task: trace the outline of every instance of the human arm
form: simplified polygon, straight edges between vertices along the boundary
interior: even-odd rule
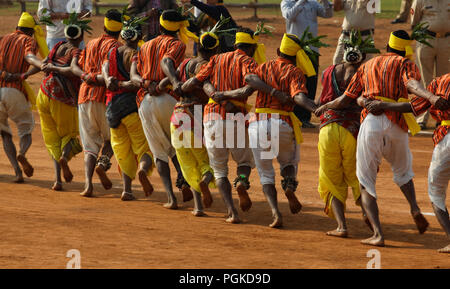
[[[313,100],[309,99],[306,95],[305,93],[301,92],[293,97],[295,104],[296,104],[302,107],[310,112],[314,112],[317,108],[317,107]]]
[[[444,99],[435,95],[423,87],[422,83],[414,79],[410,79],[407,83],[406,85],[409,92],[423,98],[427,100],[435,107],[440,110],[445,110],[449,108],[449,102]]]
[[[190,4],[194,6],[200,10],[204,13],[213,18],[216,20],[219,20],[222,13],[218,7],[213,5],[209,5],[200,1],[196,0],[182,0],[180,1],[184,4]]]
[[[281,104],[293,103],[291,96],[281,91],[277,90],[263,81],[255,74],[250,74],[246,75],[245,80],[252,89],[255,90],[261,91],[262,93],[269,94],[276,97]]]
[[[241,88],[229,91],[222,91],[212,92],[211,97],[217,102],[221,102],[227,100],[245,101],[254,91],[254,89],[249,85],[247,85]]]
[[[289,0],[283,0],[280,5],[281,5],[281,9],[282,15],[286,20],[295,21],[295,20],[298,15],[303,9],[307,0],[301,0],[297,1]]]
[[[166,57],[161,60],[161,67],[164,73],[169,79],[171,84],[172,84],[173,90],[176,94],[181,95],[183,94],[182,87],[183,83],[178,79],[176,71],[175,64],[172,58]]]
[[[354,99],[344,94],[339,97],[318,107],[314,112],[315,115],[318,116],[322,115],[325,111],[330,109],[337,110],[341,110],[346,108],[350,106],[354,100]],[[363,102],[365,101],[361,100],[361,104],[365,103]]]

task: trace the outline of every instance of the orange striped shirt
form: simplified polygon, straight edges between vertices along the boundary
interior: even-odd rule
[[[166,77],[161,66],[161,61],[165,58],[169,58],[173,60],[175,69],[181,64],[184,59],[186,46],[182,41],[175,37],[168,35],[161,35],[145,43],[140,49],[134,61],[137,61],[137,70],[142,79],[154,82],[159,82]],[[139,89],[137,96],[137,103],[140,104],[147,93],[146,89]]]
[[[12,73],[25,73],[29,68],[29,63],[25,61],[25,56],[29,54],[36,55],[38,48],[37,44],[33,37],[27,35],[21,31],[16,31],[6,35],[0,39],[0,70]],[[21,91],[26,95],[26,94],[21,81],[11,82],[5,82],[0,76],[0,87],[4,87],[15,88]]]
[[[433,106],[431,104],[428,100],[420,97],[415,97],[411,102],[411,104],[413,111],[417,116],[427,111],[431,106],[430,113],[435,120],[440,124],[442,120],[450,120],[450,109],[443,111],[439,110]],[[429,85],[427,89],[435,95],[443,98],[449,101],[450,99],[450,72],[444,75],[433,80]],[[449,133],[450,127],[446,126],[438,125],[433,134],[433,140],[435,146]]]
[[[248,74],[254,74],[256,69],[258,66],[253,58],[245,54],[245,52],[239,49],[234,50],[236,51],[219,54],[212,57],[207,65],[202,68],[196,76],[199,81],[204,83],[208,78],[217,91],[228,91],[238,89],[246,86],[245,77]],[[219,114],[224,119],[226,119],[226,111],[225,109],[226,101],[222,101],[224,102],[207,104],[204,110],[204,120],[206,121],[213,120],[209,113]],[[242,113],[246,113],[245,108],[240,108]],[[245,99],[246,104],[247,99]]]
[[[78,63],[81,69],[87,73],[101,74],[101,71],[103,63],[107,58],[109,51],[113,48],[122,46],[122,44],[116,39],[108,35],[102,35],[104,36],[89,41],[85,48],[81,54]],[[105,103],[106,97],[106,88],[103,86],[89,85],[84,82],[81,85],[79,94],[78,103],[81,104],[90,101],[95,101]]]
[[[406,85],[412,79],[420,81],[421,77],[418,67],[414,63],[407,59],[394,53],[389,53],[372,58],[365,63],[361,65],[357,72],[353,77],[345,92],[347,96],[355,99],[362,95],[364,98],[373,99],[378,96],[389,98],[397,101],[400,98],[408,98],[408,91]],[[409,131],[401,112],[386,111],[384,112],[388,119],[397,124],[406,132]],[[361,116],[361,123],[369,112],[365,109],[363,109]]]
[[[264,63],[257,68],[255,72],[261,80],[272,87],[289,95],[293,98],[300,93],[307,93],[306,83],[306,79],[302,71],[285,58],[279,57],[277,59]],[[294,110],[294,105],[281,105],[277,98],[268,94],[259,91],[256,100],[256,108],[270,108],[290,112]],[[280,118],[288,123],[292,126],[292,122],[289,116],[280,116]],[[259,114],[257,113],[257,119],[259,119]],[[267,118],[271,118],[269,114]]]

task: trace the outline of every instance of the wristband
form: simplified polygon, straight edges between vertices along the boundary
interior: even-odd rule
[[[20,78],[22,81],[26,79],[26,73],[22,73],[20,76]]]

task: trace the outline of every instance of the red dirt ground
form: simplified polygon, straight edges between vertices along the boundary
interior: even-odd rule
[[[365,268],[369,259],[366,255],[368,250],[374,248],[361,245],[358,241],[370,236],[370,232],[361,220],[359,208],[349,199],[347,212],[350,234],[349,239],[339,239],[325,236],[325,232],[335,228],[334,221],[327,218],[323,212],[323,204],[317,192],[318,167],[317,130],[304,130],[305,141],[302,145],[300,170],[298,176],[300,184],[297,194],[305,207],[299,215],[291,215],[284,195],[280,194],[279,200],[284,219],[285,227],[280,230],[271,229],[267,226],[271,221],[271,214],[261,189],[256,170],[251,175],[253,208],[247,213],[240,213],[245,222],[240,225],[229,225],[224,222],[225,207],[218,193],[213,191],[214,205],[207,212],[209,217],[195,218],[189,213],[193,206],[192,200],[177,211],[169,211],[161,207],[166,198],[157,172],[150,178],[156,190],[151,197],[146,198],[138,185],[133,185],[139,200],[125,203],[120,201],[121,181],[114,162],[110,175],[114,183],[113,190],[104,191],[96,178],[95,185],[96,197],[91,199],[82,198],[77,194],[82,190],[84,178],[83,160],[80,154],[70,164],[75,176],[72,184],[64,184],[65,192],[54,192],[49,189],[53,182],[53,167],[43,142],[36,112],[36,127],[33,134],[33,144],[28,154],[29,159],[35,167],[35,175],[22,185],[13,184],[13,172],[4,153],[0,153],[0,182],[2,190],[0,197],[0,268],[65,268],[68,260],[65,253],[72,248],[81,251],[81,268]],[[450,268],[450,256],[438,254],[435,250],[449,243],[434,216],[426,216],[431,226],[424,235],[419,235],[412,220],[406,200],[392,181],[392,173],[385,161],[381,167],[377,186],[381,219],[386,237],[387,248],[379,248],[382,268]],[[427,172],[433,148],[431,137],[417,137],[411,138],[418,203],[424,212],[431,213],[432,209],[426,192],[427,184]],[[320,33],[328,35],[328,42],[332,47],[321,50],[321,71],[330,64],[339,34],[341,18],[321,20]],[[275,51],[284,30],[284,21],[280,18],[267,19],[277,30],[273,38],[264,40],[270,58],[275,56]],[[382,48],[391,30],[400,27],[407,29],[409,25],[392,26],[387,19],[377,19],[376,42],[378,47]],[[13,30],[17,21],[18,16],[7,16],[0,19],[0,36]],[[101,31],[101,18],[93,18],[96,35]],[[33,87],[37,90],[42,74],[32,77]],[[256,23],[238,19],[241,24],[253,27]]]

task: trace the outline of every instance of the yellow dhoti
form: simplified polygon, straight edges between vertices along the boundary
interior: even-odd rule
[[[138,164],[140,162],[143,155],[145,154],[149,155],[152,160],[152,165],[148,172],[148,176],[151,174],[153,167],[153,158],[148,145],[138,113],[136,112],[130,114],[122,119],[120,125],[116,128],[111,128],[111,143],[113,150],[121,171],[133,180],[137,174]]]
[[[329,217],[334,218],[334,216],[331,205],[332,199],[336,198],[343,203],[345,207],[349,187],[351,186],[355,202],[360,198],[360,189],[358,180],[356,174],[356,140],[352,134],[346,129],[336,123],[330,123],[320,129],[318,146],[320,162],[319,175],[319,185],[318,189],[320,196],[325,203],[325,212]]]
[[[193,131],[184,130],[180,135],[175,133],[176,129],[172,123],[171,126],[171,142],[176,151],[176,155],[178,160],[184,177],[188,184],[197,192],[201,192],[199,185],[204,175],[209,172],[214,175],[213,169],[211,168],[207,151],[205,147],[197,148],[194,147],[194,139],[195,137]],[[191,136],[191,147],[187,147],[183,146],[183,136]],[[213,180],[209,185],[210,188],[215,188],[215,184]]]
[[[82,151],[82,149],[78,139],[79,130],[78,121],[78,115],[77,108],[66,104],[48,97],[40,89],[36,102],[39,113],[42,133],[47,149],[54,160],[59,160],[62,155],[64,147],[69,143],[72,145],[72,149],[68,157],[69,159]]]

